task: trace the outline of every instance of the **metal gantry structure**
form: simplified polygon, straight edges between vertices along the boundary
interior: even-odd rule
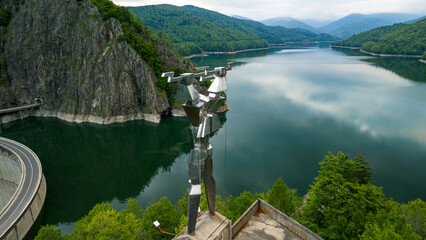
[[[196,225],[197,217],[201,196],[201,183],[204,182],[209,210],[210,215],[215,215],[215,206],[216,184],[213,174],[213,165],[212,161],[213,155],[213,149],[209,141],[210,135],[222,127],[222,125],[217,114],[219,107],[223,105],[226,99],[220,94],[227,89],[227,82],[226,77],[227,71],[231,70],[231,63],[227,63],[225,67],[217,67],[212,70],[208,67],[203,67],[197,68],[198,73],[183,73],[176,77],[174,76],[174,72],[167,72],[162,74],[162,77],[168,77],[168,83],[176,82],[180,84],[175,97],[185,101],[182,106],[188,119],[190,120],[194,144],[194,149],[191,150],[188,171],[190,185],[188,191],[188,225],[187,230],[188,234],[194,234]],[[198,79],[201,81],[212,80],[212,83],[208,89],[208,96],[198,93],[193,84]]]

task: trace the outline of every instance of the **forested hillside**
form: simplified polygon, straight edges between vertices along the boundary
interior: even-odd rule
[[[232,51],[250,48],[260,48],[269,46],[266,41],[251,33],[242,31],[201,17],[197,17],[190,13],[183,11],[176,11],[173,6],[164,5],[159,6],[151,6],[135,8],[129,8],[137,17],[141,18],[142,22],[157,32],[166,33],[170,44],[176,51],[183,55],[188,55],[202,52],[202,50],[209,51]]]
[[[354,35],[346,40],[335,42],[333,46],[359,47],[364,50],[370,52],[382,54],[392,54],[415,55],[424,55],[426,50],[426,18],[412,24],[396,24],[389,26],[380,27],[366,32]]]
[[[212,11],[192,6],[187,6],[179,7],[171,5],[153,5],[155,6],[133,7],[127,7],[132,12],[141,20],[143,24],[151,28],[153,32],[164,33],[172,48],[183,55],[189,55],[199,53],[203,51],[233,51],[256,48],[266,47],[272,43],[282,43],[290,41],[300,41],[304,40],[315,41],[332,41],[336,39],[329,35],[324,34],[318,35],[307,30],[295,29],[289,29],[282,27],[270,27],[258,22],[234,18]]]

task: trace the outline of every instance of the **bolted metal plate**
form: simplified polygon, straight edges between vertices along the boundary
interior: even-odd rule
[[[188,212],[187,216],[188,220],[187,225],[188,223],[188,234],[193,234],[195,230],[196,223],[198,211],[199,203],[200,205],[201,193],[201,185],[192,185],[191,183],[191,186],[189,190],[188,199]],[[199,186],[199,194],[195,194],[195,190],[195,186]],[[191,194],[191,192],[194,193],[194,194]]]
[[[227,90],[227,81],[225,76],[221,77],[217,76],[215,76],[215,78],[212,83],[208,90],[208,92],[219,93],[217,92],[222,92],[226,90]]]
[[[222,125],[217,115],[215,114],[206,114],[206,116],[200,126],[198,130],[197,137],[199,138],[203,138],[216,131],[222,127]]]
[[[208,157],[208,150],[200,150],[199,148],[195,148],[190,151],[190,159],[188,169],[188,174],[190,179],[193,184],[199,184],[201,183],[201,179],[200,179],[204,170],[205,159]]]
[[[203,103],[201,102],[194,106],[194,105],[183,104],[183,108],[188,118],[193,126],[199,126],[200,122],[201,122],[201,118],[200,114]]]
[[[216,113],[219,108],[219,107],[223,105],[225,101],[225,99],[224,97],[220,97],[216,99],[211,99],[206,103],[205,104],[205,108],[207,112],[212,113]]]
[[[175,96],[177,99],[194,102],[198,100],[199,98],[197,90],[195,89],[193,85],[187,85],[181,84],[178,89]]]
[[[195,184],[197,185],[193,185],[191,186],[189,195],[193,196],[194,195],[201,195],[201,185],[199,184]]]

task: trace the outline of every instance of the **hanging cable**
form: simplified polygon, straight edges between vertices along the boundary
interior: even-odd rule
[[[225,180],[224,193],[224,197],[226,200],[227,184],[227,159],[226,152],[227,142],[226,144],[227,136],[227,125],[225,121],[225,140],[224,142],[225,146],[224,150],[225,166]],[[226,54],[224,55],[225,67],[225,75],[227,72],[227,67]],[[225,94],[227,97],[227,90],[225,90]]]
[[[224,195],[226,199],[227,185],[227,153],[226,155],[227,149],[227,125],[225,122],[225,142],[224,140],[225,148],[224,152],[225,164],[225,193]]]
[[[172,235],[176,236],[178,234],[167,232],[168,231],[164,231],[160,228],[160,224],[157,220],[153,222],[154,226],[160,231],[165,234]]]
[[[167,232],[168,231],[164,231],[158,226],[157,228],[163,233],[165,234],[172,235],[176,236],[178,234]]]

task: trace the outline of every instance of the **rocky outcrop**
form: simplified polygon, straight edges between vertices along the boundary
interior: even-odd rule
[[[176,54],[177,53],[172,52],[169,46],[165,41],[160,38],[156,41],[156,43],[157,49],[159,53],[159,54],[164,60],[164,61],[163,65],[164,69],[172,70],[177,67],[179,68],[188,70],[193,72],[196,70],[195,69],[191,63],[187,60],[185,58],[179,59]]]
[[[155,85],[156,77],[152,70],[125,41],[120,41],[116,38],[123,33],[121,24],[114,17],[104,21],[96,7],[88,0],[25,0],[13,17],[3,38],[2,45],[4,62],[3,81],[0,85],[0,108],[9,108],[32,103],[36,97],[42,99],[44,104],[34,115],[43,116],[56,116],[69,121],[107,123],[137,119],[143,119],[159,122],[160,116],[170,112],[170,106],[164,92],[159,92]],[[177,58],[164,42],[157,41],[159,53],[165,60],[164,66],[166,70],[176,67],[191,69],[190,65]]]

